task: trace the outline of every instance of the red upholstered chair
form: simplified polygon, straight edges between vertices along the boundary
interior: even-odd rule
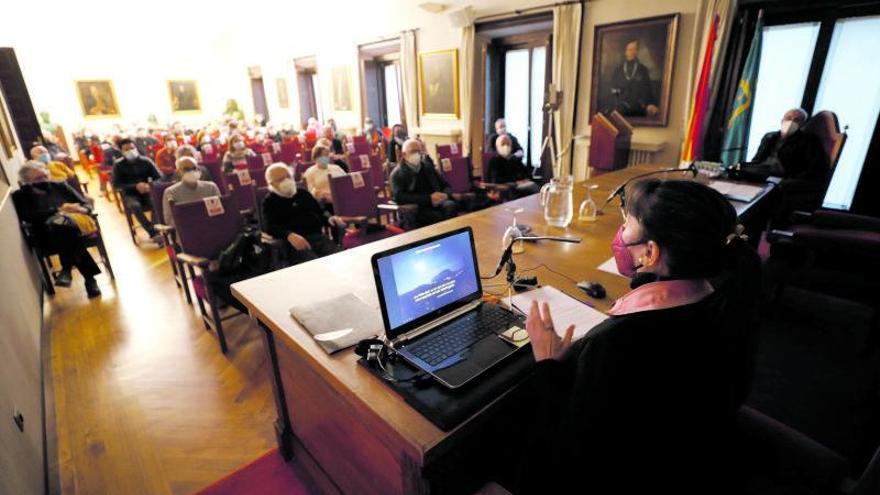
[[[211,175],[211,179],[218,187],[222,191],[226,190],[226,185],[224,181],[224,175],[223,171],[222,166],[219,162],[215,161],[209,162],[206,161],[199,164],[205,167]]]
[[[351,154],[370,154],[370,148],[369,144],[365,143],[359,143],[355,142],[351,144]]]
[[[281,146],[281,150],[279,160],[289,165],[293,165],[297,161],[301,161],[302,155],[302,147],[298,140],[284,142]]]
[[[219,162],[222,157],[219,147],[212,144],[205,144],[201,146],[202,161],[207,162]]]
[[[362,171],[342,176],[330,178],[330,186],[335,214],[348,222],[351,228],[347,229],[343,242],[343,246],[348,249],[370,242],[402,233],[404,230],[391,223],[389,218],[384,226],[380,217],[380,211],[388,213],[399,210],[396,205],[379,205],[374,191],[370,174]],[[372,218],[376,222],[369,222]]]
[[[352,137],[352,142],[355,144],[368,144],[368,142],[365,135],[356,135]]]
[[[228,195],[218,198],[224,210],[210,215],[204,201],[172,205],[172,212],[181,250],[177,257],[186,265],[194,290],[206,330],[214,329],[217,334],[221,351],[225,354],[228,349],[221,321],[227,318],[221,317],[217,299],[208,280],[217,273],[211,269],[211,262],[217,259],[221,251],[231,244],[241,229],[242,222],[240,210],[234,197]]]
[[[384,171],[382,167],[381,159],[379,156],[368,154],[357,154],[349,157],[351,172],[368,171],[375,191],[381,195],[384,195],[386,187],[386,179]]]
[[[151,183],[150,195],[154,206],[153,220],[155,229],[162,235],[165,242],[165,247],[176,285],[183,290],[187,303],[192,305],[192,299],[189,291],[188,280],[182,262],[177,258],[180,248],[176,235],[175,230],[164,217],[163,197],[166,189],[175,184],[168,182]]]
[[[456,143],[450,143],[452,144],[436,145],[436,153],[439,161],[445,158],[459,158],[463,157],[461,147]]]
[[[462,194],[472,192],[473,186],[470,175],[470,171],[469,160],[464,157],[440,158],[440,171],[449,183],[454,193],[458,193]]]

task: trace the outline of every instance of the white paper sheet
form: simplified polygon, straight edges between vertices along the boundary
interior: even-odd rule
[[[564,337],[564,333],[570,324],[575,324],[573,340],[580,339],[597,325],[606,319],[607,315],[597,310],[551,286],[543,287],[519,294],[513,296],[513,305],[524,313],[528,314],[533,300],[537,300],[542,307],[545,301],[550,305],[551,313],[555,330],[560,337]]]
[[[624,276],[619,273],[615,259],[611,257],[597,267],[598,270],[620,276]]]
[[[752,201],[763,189],[763,187],[745,184],[736,183],[724,181],[712,181],[708,185],[729,199],[746,203]]]

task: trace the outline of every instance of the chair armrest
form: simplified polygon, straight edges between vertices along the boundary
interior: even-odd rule
[[[828,448],[796,430],[747,406],[742,406],[737,415],[737,428],[744,443],[746,457],[759,463],[763,467],[773,469],[773,474],[785,479],[806,482],[811,486],[837,487],[844,478],[849,467],[845,458]]]
[[[356,223],[358,224],[363,223],[369,220],[367,216],[339,216],[338,218],[347,223]]]
[[[189,265],[196,266],[201,268],[205,268],[209,266],[211,262],[209,259],[184,253],[179,253],[176,258]]]
[[[880,218],[835,211],[823,210],[818,210],[812,214],[812,224],[816,226],[841,229],[862,230],[876,232],[880,232]]]
[[[396,203],[388,202],[390,203],[386,203],[378,204],[377,207],[382,210],[393,211],[397,211],[400,209],[400,205],[394,204]]]
[[[154,228],[159,232],[162,234],[172,234],[175,232],[175,228],[171,226],[162,224],[154,224]]]
[[[275,247],[282,246],[285,242],[285,240],[276,238],[265,232],[261,232],[261,242],[271,247]]]
[[[784,242],[793,240],[794,234],[792,231],[773,229],[767,234],[767,242],[772,243],[780,242]]]

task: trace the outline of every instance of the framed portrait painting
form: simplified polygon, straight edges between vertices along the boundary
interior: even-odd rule
[[[458,49],[419,53],[419,96],[421,104],[421,114],[428,117],[443,118],[458,118],[460,114],[459,100]]]
[[[351,84],[351,74],[349,66],[338,66],[331,69],[331,75],[333,102],[333,109],[336,111],[352,111]]]
[[[279,107],[285,109],[289,108],[289,98],[288,91],[287,82],[285,78],[277,78],[276,81],[277,95],[278,99]]]
[[[112,83],[110,80],[90,80],[88,81],[76,81],[75,83],[79,99],[84,116],[88,118],[115,117],[119,117],[120,113]]]
[[[0,153],[2,153],[4,159],[11,159],[17,146],[14,136],[14,130],[11,122],[7,117],[7,110],[5,102],[2,95],[0,95]],[[5,179],[5,175],[0,178],[1,179]]]
[[[173,113],[192,112],[201,112],[201,106],[196,81],[190,80],[175,80],[168,81],[169,97]]]
[[[596,26],[594,36],[590,118],[597,112],[608,114],[616,110],[635,126],[666,126],[668,122],[672,75],[674,64],[677,30],[680,14],[675,14],[633,20]]]

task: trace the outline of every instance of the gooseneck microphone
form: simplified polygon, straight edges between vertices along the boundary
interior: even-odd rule
[[[515,242],[520,241],[531,241],[548,240],[557,242],[580,243],[582,239],[577,237],[545,236],[524,236],[514,238],[509,242],[503,253],[494,273],[493,277],[499,275],[506,264],[510,261],[512,254],[512,249]]]
[[[689,164],[687,168],[670,168],[643,173],[626,180],[617,186],[609,195],[601,207],[597,210],[597,215],[603,214],[605,208],[616,196],[620,196],[621,200],[621,206],[623,206],[625,202],[625,189],[627,185],[636,180],[653,175],[658,174],[676,172],[692,173],[694,178],[698,175],[698,171],[695,160]]]

